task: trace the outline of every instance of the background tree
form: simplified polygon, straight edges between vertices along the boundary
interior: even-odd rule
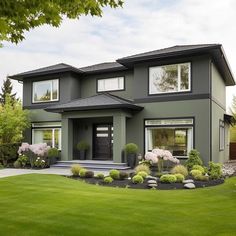
[[[23,40],[25,31],[28,31],[33,28],[46,24],[56,27],[60,26],[62,19],[66,17],[70,19],[78,19],[82,15],[102,16],[102,9],[107,6],[114,8],[121,7],[123,4],[123,0],[0,0],[0,43],[3,41],[8,41],[13,43],[17,43]]]
[[[1,104],[5,104],[6,100],[7,93],[9,95],[10,95],[11,100],[14,101],[19,100],[17,99],[16,98],[16,93],[12,94],[12,91],[13,87],[10,79],[8,77],[7,79],[3,81],[3,86],[1,88],[2,92],[0,94],[0,102]]]
[[[21,102],[16,100],[14,102],[11,98],[9,94],[7,94],[6,97],[5,104],[0,104],[0,144],[8,143],[14,143],[19,142],[22,140],[23,136],[23,132],[28,126],[29,128],[29,121],[28,112],[27,110],[23,110],[22,107]]]

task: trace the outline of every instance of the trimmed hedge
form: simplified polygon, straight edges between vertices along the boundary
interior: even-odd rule
[[[3,164],[5,167],[9,162],[13,162],[16,161],[18,157],[18,153],[17,153],[19,148],[21,144],[19,143],[11,143],[7,144],[0,144],[0,160]]]

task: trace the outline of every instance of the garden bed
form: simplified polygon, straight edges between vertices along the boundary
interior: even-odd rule
[[[129,179],[121,180],[115,180],[111,183],[107,184],[102,181],[104,180],[93,177],[94,178],[83,178],[71,176],[68,177],[73,179],[85,181],[86,183],[104,186],[113,187],[125,188],[138,189],[150,189],[150,187],[148,187],[147,179],[145,179],[143,183],[135,184]],[[196,188],[202,188],[206,187],[215,186],[224,183],[224,179],[221,178],[221,179],[205,181],[200,181],[194,180],[194,185],[195,183]],[[158,190],[170,190],[181,189],[185,189],[183,183],[162,183],[159,181],[157,181],[158,186],[157,187]],[[190,179],[192,178],[188,178],[186,179]]]

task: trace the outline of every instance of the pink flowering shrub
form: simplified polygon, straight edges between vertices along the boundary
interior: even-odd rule
[[[48,152],[51,147],[46,144],[47,143],[33,144],[31,145],[27,143],[21,143],[23,144],[19,147],[18,152],[19,155],[24,155],[28,156],[30,161],[31,167],[37,167],[39,166],[37,160],[40,160],[41,163],[42,159],[44,164],[45,162],[45,165],[39,165],[43,168],[49,165],[48,159],[47,156]]]
[[[158,164],[159,173],[160,172],[161,172],[163,168],[164,162],[171,162],[177,164],[179,164],[179,160],[173,156],[171,152],[167,150],[156,148],[151,151],[153,152],[147,152],[145,155],[145,160],[150,161],[151,165]]]

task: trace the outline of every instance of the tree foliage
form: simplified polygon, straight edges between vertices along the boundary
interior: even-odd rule
[[[56,27],[59,27],[64,17],[71,19],[78,19],[81,15],[102,16],[102,9],[107,6],[114,8],[121,7],[123,4],[123,0],[0,0],[0,42],[4,41],[8,41],[13,43],[17,43],[23,40],[25,31],[28,31],[33,28],[46,24]]]
[[[1,89],[3,91],[0,94],[0,102],[1,104],[5,104],[6,100],[7,93],[8,94],[9,94],[12,101],[18,100],[16,98],[16,93],[12,94],[12,91],[13,87],[9,78],[7,78],[7,79],[3,81],[3,85]]]
[[[19,101],[13,101],[10,96],[11,95],[7,94],[5,104],[0,104],[0,143],[11,143],[20,142],[23,138],[22,134],[23,132],[29,125],[28,111],[22,109],[21,102]]]

